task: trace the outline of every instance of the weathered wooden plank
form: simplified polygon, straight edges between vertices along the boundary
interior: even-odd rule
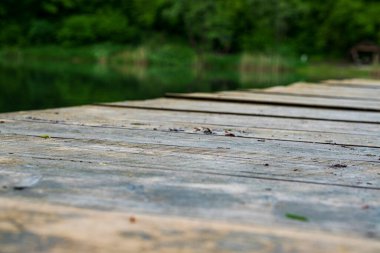
[[[257,93],[282,94],[287,95],[302,96],[306,98],[309,97],[323,97],[341,99],[354,99],[370,101],[380,101],[380,90],[369,89],[357,87],[335,86],[330,86],[322,85],[315,83],[297,83],[287,86],[277,86],[262,90],[258,89],[254,89],[248,90]]]
[[[21,120],[28,122],[39,122],[82,125],[106,127],[111,127],[165,131],[178,131],[195,134],[203,134],[205,129],[210,129],[214,135],[224,136],[229,135],[233,137],[255,138],[320,143],[334,143],[340,145],[365,146],[372,147],[380,147],[380,132],[378,126],[371,124],[333,122],[291,119],[283,119],[262,117],[264,118],[233,115],[221,115],[197,113],[183,113],[168,111],[153,111],[141,109],[133,109],[127,108],[119,109],[103,107],[83,106],[84,107],[36,112],[13,113],[2,117],[4,119],[12,119],[17,121],[9,122],[10,125],[18,124],[17,120]]]
[[[186,112],[202,112],[239,115],[256,116],[262,116],[288,118],[307,119],[313,119],[335,121],[371,123],[380,123],[380,113],[374,112],[335,110],[322,109],[285,106],[242,103],[215,102],[203,101],[198,101],[183,99],[165,99],[157,99],[141,101],[134,101],[110,103],[103,105],[119,107],[138,108],[153,109],[170,110]]]
[[[0,120],[10,120],[44,121],[52,123],[70,124],[115,127],[125,127],[132,128],[137,127],[153,129],[156,123],[161,127],[165,127],[169,128],[179,124],[196,124],[198,128],[207,125],[213,125],[213,127],[223,127],[227,128],[234,127],[262,129],[285,130],[326,133],[332,133],[349,134],[361,136],[380,136],[379,126],[375,124],[337,122],[333,121],[313,120],[305,120],[290,118],[282,118],[259,116],[231,115],[196,112],[190,112],[184,113],[180,111],[154,110],[127,108],[119,108],[99,106],[79,106],[81,107],[64,108],[39,111],[31,111],[3,114],[0,116]]]
[[[376,89],[380,89],[380,80],[366,79],[345,79],[341,80],[326,80],[321,83],[325,85],[338,86],[357,87],[363,88]]]
[[[294,142],[290,141],[270,140],[258,139],[254,140],[247,138],[236,138],[225,136],[214,135],[204,131],[191,134],[180,131],[162,131],[120,128],[111,128],[71,125],[65,125],[40,122],[19,122],[19,124],[12,124],[3,124],[0,133],[10,135],[14,134],[21,135],[40,136],[49,135],[50,137],[67,138],[82,140],[103,140],[118,141],[128,143],[151,144],[160,144],[174,146],[203,147],[209,147],[216,148],[221,147],[230,148],[236,151],[241,152],[245,151],[266,154],[270,153],[270,150],[276,150],[277,154],[281,156],[290,153],[300,155],[306,155],[310,157],[329,157],[339,159],[349,159],[353,160],[378,162],[378,149],[367,147],[354,147],[343,145]]]
[[[208,135],[203,133],[197,135],[180,132],[164,132],[133,129],[99,128],[80,126],[67,126],[28,122],[7,128],[2,128],[2,134],[17,134],[22,136],[10,136],[1,138],[3,144],[10,153],[14,152],[29,154],[34,142],[43,147],[35,149],[31,155],[37,155],[41,148],[45,153],[52,149],[59,151],[51,156],[63,158],[59,155],[60,145],[64,145],[66,151],[66,143],[71,139],[70,145],[75,148],[74,152],[64,154],[69,157],[76,157],[77,150],[85,152],[88,157],[99,149],[112,151],[110,160],[119,158],[113,156],[114,152],[126,152],[154,154],[159,157],[152,161],[167,166],[172,166],[159,158],[168,155],[175,155],[186,156],[182,166],[181,157],[175,158],[174,166],[188,167],[195,169],[211,167],[216,172],[230,173],[228,167],[238,168],[239,176],[253,176],[267,179],[304,181],[306,183],[322,183],[371,188],[378,188],[380,183],[378,179],[377,171],[380,165],[378,154],[378,149],[359,147],[353,147],[268,140],[264,142],[250,139]],[[133,162],[146,166],[152,166],[148,158]],[[200,159],[207,158],[206,164],[199,165],[193,161],[199,154]],[[22,135],[28,135],[37,136],[33,143],[28,139],[23,139]],[[50,142],[40,137],[45,135],[66,140],[56,139]],[[326,172],[330,175],[334,175],[336,171],[340,171],[337,177],[326,177]],[[87,148],[91,143],[95,143],[91,151]],[[28,129],[23,128],[28,124]],[[213,164],[208,166],[207,162]]]
[[[301,231],[293,228],[267,227],[258,225],[252,226],[237,225],[210,221],[136,214],[131,212],[106,212],[82,209],[64,206],[50,205],[39,201],[35,202],[20,200],[15,201],[2,197],[0,209],[0,242],[2,246],[2,251],[10,253],[23,252],[58,252],[62,253],[71,252],[144,252],[148,253],[173,252],[261,252],[265,253],[278,252],[279,247],[283,253],[299,253],[303,252],[318,253],[326,252],[349,253],[357,252],[370,253],[377,253],[380,249],[380,245],[376,241],[347,236],[337,236],[316,231]]]
[[[258,103],[274,105],[299,106],[317,108],[337,109],[358,110],[380,112],[380,101],[373,101],[355,100],[342,98],[340,99],[332,98],[292,96],[292,95],[261,93],[248,92],[230,91],[225,92],[211,93],[171,93],[167,94],[167,97],[172,98],[193,99],[214,101],[235,102]]]
[[[170,216],[178,216],[211,220],[232,222],[238,224],[276,226],[286,227],[290,225],[297,229],[329,231],[337,235],[341,234],[371,238],[380,238],[380,228],[375,221],[379,220],[380,200],[380,191],[376,190],[312,184],[303,184],[285,181],[271,181],[247,177],[200,172],[180,163],[175,167],[176,158],[165,157],[166,161],[171,159],[173,171],[158,160],[156,165],[147,164],[147,168],[130,158],[134,154],[126,153],[120,160],[120,154],[113,153],[114,160],[104,158],[100,151],[93,153],[88,157],[76,149],[79,154],[71,161],[61,160],[59,155],[52,159],[32,158],[15,154],[4,158],[0,166],[1,190],[2,196],[15,199],[39,200],[48,203],[112,211],[125,211]],[[42,178],[38,185],[22,190],[15,190],[12,184],[8,184],[12,177],[25,178],[37,175]],[[286,217],[288,213],[300,215],[307,218],[309,222],[300,222]],[[63,149],[62,145],[60,152],[70,158],[75,147],[68,146]],[[201,163],[196,163],[202,171]],[[108,149],[102,152],[112,153]],[[78,155],[87,160],[78,159]],[[41,153],[46,151],[41,147]]]

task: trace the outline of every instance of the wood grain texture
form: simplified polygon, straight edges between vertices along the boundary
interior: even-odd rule
[[[300,82],[287,86],[277,86],[273,87],[263,90],[258,89],[254,89],[248,90],[257,93],[280,94],[297,96],[310,97],[316,97],[340,99],[350,99],[370,101],[380,101],[380,90],[370,89],[357,87],[335,86],[328,86],[315,83],[304,83]]]
[[[0,240],[2,252],[12,253],[21,252],[50,252],[54,253],[73,252],[127,252],[166,252],[170,253],[185,252],[224,252],[279,252],[300,253],[304,252],[317,253],[327,252],[348,253],[354,252],[375,253],[379,251],[380,247],[378,242],[365,240],[354,237],[342,237],[310,230],[307,232],[295,229],[278,227],[254,226],[248,226],[202,220],[136,214],[131,212],[106,212],[62,206],[52,205],[39,201],[32,202],[19,199],[17,200],[1,197],[0,216]]]
[[[372,124],[354,123],[332,122],[313,120],[283,119],[266,117],[253,117],[234,115],[218,115],[207,113],[184,113],[172,111],[159,111],[159,118],[156,111],[141,109],[119,108],[121,109],[93,106],[83,106],[78,108],[46,110],[42,113],[36,112],[32,112],[14,113],[2,116],[0,120],[11,119],[18,121],[48,123],[68,124],[105,127],[112,127],[136,129],[142,129],[162,131],[178,131],[195,134],[203,133],[204,129],[210,129],[214,135],[224,136],[229,135],[237,137],[284,140],[303,142],[326,143],[334,143],[340,145],[365,146],[372,147],[380,147],[380,134],[379,127]]]
[[[66,126],[62,127],[49,124],[28,123],[28,130],[14,128],[2,130],[3,134],[8,134],[1,139],[9,153],[21,153],[37,155],[39,151],[46,153],[57,151],[51,156],[63,158],[59,153],[61,145],[66,152],[64,156],[73,157],[77,156],[76,150],[81,150],[89,157],[100,148],[104,152],[110,150],[111,159],[118,159],[118,154],[123,158],[123,153],[156,154],[156,160],[168,166],[179,166],[185,169],[213,168],[212,172],[232,175],[247,176],[278,180],[292,180],[297,182],[335,184],[357,187],[380,188],[379,176],[377,172],[380,164],[377,148],[349,147],[337,145],[331,145],[268,140],[264,142],[257,140],[200,134],[196,135],[179,132],[166,132],[131,129],[98,128],[81,126]],[[157,161],[142,158],[135,163],[151,166]],[[229,166],[233,167],[236,162],[237,174],[228,169]],[[172,157],[171,162],[162,161],[161,157]],[[193,161],[194,157],[199,157],[199,162],[204,161],[201,165]],[[72,152],[67,146],[69,145],[76,147]],[[32,152],[33,143],[39,144]],[[335,168],[336,163],[346,167]],[[29,135],[31,139],[25,139],[22,135]],[[50,136],[48,140],[40,136]],[[101,153],[96,155],[105,156],[109,155]],[[304,173],[309,176],[304,178]],[[325,175],[332,175],[330,178]]]
[[[28,151],[9,149],[10,153],[0,155],[5,163],[0,165],[0,173],[1,195],[5,197],[41,201],[52,204],[59,204],[99,210],[127,212],[206,219],[213,221],[225,221],[237,224],[270,226],[278,226],[317,231],[323,231],[338,235],[343,234],[374,240],[380,238],[379,216],[380,202],[380,191],[376,189],[347,187],[329,184],[301,183],[295,179],[311,180],[317,178],[319,173],[328,174],[332,177],[344,178],[350,172],[331,168],[337,175],[329,174],[328,169],[318,172],[318,168],[309,167],[286,173],[289,180],[275,180],[276,175],[264,180],[264,175],[277,174],[287,169],[272,163],[268,166],[251,163],[234,158],[223,158],[206,154],[193,156],[182,149],[175,153],[166,151],[156,151],[160,147],[154,147],[150,150],[142,151],[140,146],[134,147],[86,142],[64,141],[36,138],[23,138],[31,144]],[[21,181],[37,176],[42,178],[39,183],[23,190],[14,188]],[[309,222],[295,221],[286,217],[287,212],[307,217]],[[9,140],[16,141],[25,146],[23,141],[14,137],[4,141],[8,147]],[[266,174],[258,173],[267,169]],[[292,168],[300,168],[296,164]]]
[[[291,106],[308,107],[316,108],[339,109],[371,111],[380,112],[380,101],[372,101],[356,100],[344,98],[339,99],[324,97],[307,97],[278,94],[248,92],[231,91],[226,92],[210,93],[188,93],[184,94],[178,93],[170,93],[166,96],[172,98],[193,99],[215,101],[257,103],[262,104]]]
[[[374,89],[380,89],[380,82],[379,80],[363,79],[344,79],[342,80],[328,80],[324,81],[321,83],[322,85],[337,86],[357,87],[363,88]]]

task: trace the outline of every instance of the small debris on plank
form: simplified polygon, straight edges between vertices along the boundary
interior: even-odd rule
[[[267,163],[265,163],[264,166],[268,167],[270,165]]]
[[[363,205],[361,208],[364,210],[366,210],[370,208],[370,206],[368,205]]]
[[[43,120],[41,119],[36,117],[28,116],[27,115],[26,119],[33,120]]]
[[[209,135],[213,134],[212,130],[209,128],[204,128],[203,133]]]
[[[2,124],[6,122],[2,120],[1,121],[0,119],[0,124]]]
[[[137,220],[136,219],[134,216],[130,216],[132,217],[129,217],[129,222],[133,224],[136,223]]]
[[[201,131],[201,128],[197,127],[196,128],[195,126],[194,131],[198,132]]]
[[[377,236],[375,232],[371,231],[369,231],[366,233],[366,237],[371,238],[376,238],[376,236]]]
[[[290,213],[286,213],[285,216],[286,218],[299,221],[303,222],[307,222],[310,220],[307,217],[296,214]]]
[[[298,169],[293,169],[294,172],[295,170],[295,172],[300,170]]]
[[[261,142],[265,142],[265,140],[263,139],[258,139],[257,141]]]
[[[169,131],[174,132],[182,132],[185,130],[181,129],[173,128],[169,128]]]
[[[335,164],[330,166],[332,168],[344,168],[349,167],[345,164]]]
[[[341,147],[346,148],[352,150],[354,150],[354,148],[350,146],[346,145],[340,145]]]
[[[157,131],[157,128],[153,128],[154,131]]]
[[[231,133],[227,132],[229,133],[225,133],[225,136],[231,137],[235,137],[235,134]]]
[[[141,126],[146,125],[148,124],[137,122],[132,122],[131,125]]]
[[[41,135],[40,138],[47,139],[52,138],[48,135]]]
[[[35,186],[41,181],[42,177],[40,176],[32,176],[24,178],[23,178],[16,182],[12,185],[13,190],[15,190],[19,191],[34,187]]]

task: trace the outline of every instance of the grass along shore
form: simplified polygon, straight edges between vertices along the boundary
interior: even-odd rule
[[[84,66],[97,66],[96,68],[102,70],[111,69],[122,73],[133,74],[144,76],[148,69],[177,69],[195,72],[201,75],[223,75],[223,72],[238,72],[242,83],[256,82],[260,80],[264,82],[276,80],[277,76],[290,72],[295,73],[304,81],[316,81],[329,78],[340,78],[363,77],[380,78],[380,68],[376,66],[370,66],[358,67],[347,63],[327,62],[322,60],[314,61],[306,61],[301,58],[277,55],[250,53],[235,54],[197,53],[193,48],[178,44],[166,44],[159,46],[146,46],[134,47],[122,45],[106,44],[101,44],[82,47],[76,47],[46,46],[26,48],[0,48],[0,61],[4,64],[16,64],[27,65],[31,62],[34,67],[38,66],[42,68],[50,63],[58,64],[64,66],[74,64]]]

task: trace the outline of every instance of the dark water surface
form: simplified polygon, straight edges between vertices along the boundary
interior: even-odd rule
[[[224,70],[215,71],[190,69],[186,68],[119,66],[111,66],[103,65],[50,62],[34,63],[0,62],[0,112],[5,112],[69,106],[105,102],[154,98],[163,96],[167,92],[192,92],[199,91],[208,92],[222,90],[231,90],[251,88],[262,88],[277,85],[285,85],[305,78],[292,72],[270,73],[242,73],[238,71]]]

